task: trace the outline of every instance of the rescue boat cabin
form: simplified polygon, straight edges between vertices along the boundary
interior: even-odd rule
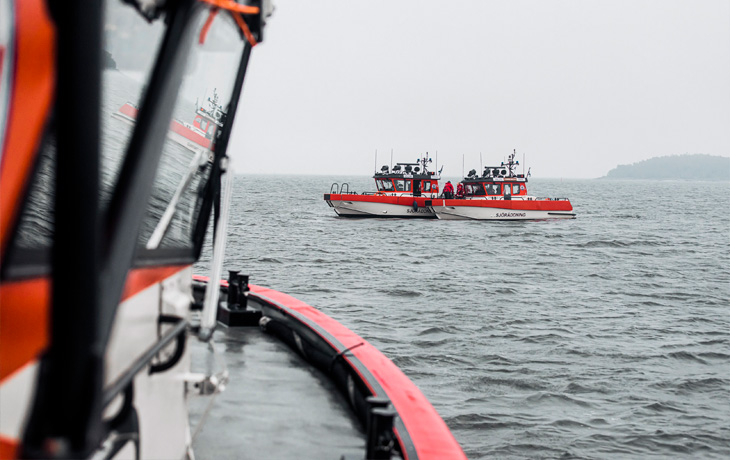
[[[226,112],[219,103],[218,93],[214,90],[213,100],[209,97],[207,100],[207,106],[196,107],[196,114],[192,126],[208,139],[213,140],[218,129],[224,125],[226,117]]]
[[[373,177],[376,183],[378,194],[396,195],[403,194],[411,194],[416,197],[426,194],[439,194],[439,187],[438,183],[440,176],[434,172],[430,172],[419,162],[413,163],[398,163],[390,169],[386,164]]]
[[[500,175],[493,175],[490,170],[490,175],[486,175],[478,176],[475,170],[472,170],[469,176],[463,180],[465,197],[481,197],[496,199],[504,199],[509,200],[513,197],[527,196],[527,178],[522,174],[512,177]],[[498,167],[488,167],[492,170],[498,170]]]
[[[510,154],[507,164],[503,162],[500,166],[486,166],[480,177],[476,170],[472,169],[463,181],[465,197],[473,197],[510,200],[514,197],[522,198],[527,195],[527,177],[523,174],[515,174],[515,167],[520,163],[514,161],[515,153]]]

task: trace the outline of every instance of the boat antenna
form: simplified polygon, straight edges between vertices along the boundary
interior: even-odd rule
[[[393,160],[393,148],[391,148],[391,154],[390,167],[392,171],[393,164],[392,166]]]
[[[436,161],[435,169],[438,169],[438,151],[437,149],[435,153]]]
[[[481,151],[480,154],[480,171],[483,171],[484,167],[483,169],[482,153]]]
[[[525,173],[524,169],[525,165],[525,154],[523,150],[523,165],[522,163],[523,169],[523,177]]]
[[[374,171],[377,172],[377,149],[375,149],[375,154]]]
[[[464,158],[464,154],[462,154],[462,178],[464,175],[464,166],[465,162]]]

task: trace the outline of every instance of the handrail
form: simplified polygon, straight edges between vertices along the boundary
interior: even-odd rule
[[[332,184],[330,190],[330,194],[338,194],[339,192],[339,184],[335,182],[335,183]]]
[[[132,381],[137,374],[152,361],[153,358],[164,348],[168,345],[180,334],[184,334],[188,326],[188,322],[181,318],[166,334],[162,336],[158,342],[151,347],[134,362],[125,373],[120,376],[108,387],[104,391],[102,402],[102,407],[108,406]]]

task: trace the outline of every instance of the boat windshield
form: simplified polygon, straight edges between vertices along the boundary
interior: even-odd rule
[[[393,191],[394,189],[392,181],[389,179],[382,179],[384,180],[379,180],[380,184],[379,186],[379,190],[386,191]]]
[[[211,171],[216,139],[208,139],[191,128],[197,109],[222,112],[221,108],[229,103],[242,53],[244,44],[240,37],[238,27],[229,15],[217,15],[202,44],[196,37],[187,61],[187,65],[165,142],[146,215],[140,231],[139,244],[147,249],[192,247],[193,235],[201,205],[202,188],[206,183]],[[197,19],[196,31],[202,31],[208,18],[207,9],[204,9]],[[150,244],[152,235],[156,228],[160,234],[160,224],[164,224],[163,236],[155,238],[154,244]],[[172,217],[168,222],[162,217],[166,212]],[[225,123],[225,113],[220,120]]]
[[[395,190],[401,192],[406,192],[411,191],[411,180],[397,179],[393,181],[395,184]]]
[[[486,194],[484,188],[482,184],[466,184],[465,189],[465,191],[467,195],[478,196],[483,196]]]
[[[489,183],[490,184],[486,184],[487,195],[494,196],[502,195],[502,190],[501,184]]]
[[[208,182],[216,139],[209,139],[192,129],[197,109],[214,110],[224,123],[244,45],[239,28],[229,14],[218,14],[204,35],[203,30],[211,10],[202,3],[195,7],[192,31],[189,36],[187,64],[177,97],[149,202],[138,240],[137,261],[155,256],[146,246],[172,202],[173,211],[154,249],[175,249],[187,261],[193,261],[193,234],[200,216],[202,189]],[[167,27],[163,21],[148,22],[129,4],[118,0],[104,1],[104,16],[100,119],[100,148],[99,209],[103,213],[107,210],[130,140],[137,125],[137,114],[144,109],[146,84],[150,79]],[[51,121],[40,148],[36,170],[31,182],[26,200],[20,212],[18,226],[4,265],[4,272],[11,276],[29,276],[48,272],[54,224],[53,210],[54,204],[56,143],[55,124]]]
[[[127,104],[128,113],[135,113],[144,91],[143,83],[149,76],[164,33],[163,21],[146,22],[131,6],[119,1],[105,1],[104,6],[104,28],[102,66],[101,118],[100,122],[101,136],[100,180],[99,205],[102,211],[107,208],[133,126],[115,119],[111,115]],[[54,201],[56,158],[56,121],[52,117],[38,153],[38,165],[29,187],[28,195],[20,214],[17,229],[7,263],[12,270],[10,276],[17,274],[24,276],[42,274],[48,271],[54,224]],[[85,126],[78,126],[82,131]]]
[[[149,22],[142,19],[137,11],[123,1],[104,1],[104,24],[102,68],[101,117],[101,147],[102,151],[100,169],[101,177],[100,206],[104,210],[109,203],[114,185],[128,144],[134,128],[138,109],[141,105],[145,90],[145,85],[151,74],[156,56],[164,35],[164,25],[162,21]]]

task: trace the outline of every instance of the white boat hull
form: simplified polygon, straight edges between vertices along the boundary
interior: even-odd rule
[[[555,219],[575,219],[575,213],[567,211],[522,210],[493,207],[459,206],[437,205],[432,205],[430,208],[440,220],[532,220]]]
[[[327,200],[328,204],[332,207],[339,216],[352,217],[385,217],[408,218],[435,218],[434,213],[427,207],[419,207],[415,209],[411,206],[378,202],[355,201],[343,200]]]

